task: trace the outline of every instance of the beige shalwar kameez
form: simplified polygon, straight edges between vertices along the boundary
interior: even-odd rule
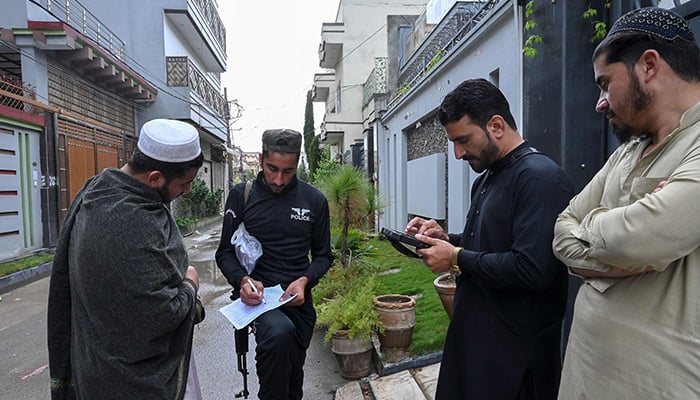
[[[568,266],[605,272],[612,266],[631,271],[641,271],[650,266],[654,271],[617,279],[586,278],[577,295],[573,322],[566,352],[559,395],[562,400],[585,399],[614,400],[700,399],[700,102],[682,115],[679,125],[665,140],[642,158],[643,149],[652,142],[648,137],[636,138],[618,148],[592,180],[570,203],[557,220],[553,248],[556,256]],[[665,179],[666,184],[659,192],[652,192]]]

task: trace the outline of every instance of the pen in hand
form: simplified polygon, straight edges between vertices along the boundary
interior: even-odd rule
[[[249,277],[248,280],[247,280],[251,287],[252,291],[256,294],[258,294],[258,291],[252,280]],[[262,301],[265,305],[266,303],[265,298],[261,296]]]

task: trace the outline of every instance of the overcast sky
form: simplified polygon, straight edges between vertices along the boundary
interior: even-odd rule
[[[265,129],[278,128],[290,128],[303,132],[306,92],[312,88],[314,73],[325,71],[319,67],[318,49],[321,39],[321,26],[323,22],[334,22],[340,0],[269,0],[264,2],[252,0],[218,0],[219,12],[227,31],[227,70],[222,76],[222,84],[227,90],[228,100],[236,99],[244,109],[241,118],[232,125],[232,134],[234,145],[239,146],[245,151],[261,151],[260,136]],[[314,103],[316,134],[322,119],[323,103]]]

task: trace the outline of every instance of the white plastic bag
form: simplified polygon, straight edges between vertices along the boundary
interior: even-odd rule
[[[263,253],[261,244],[257,239],[248,233],[242,222],[231,237],[231,244],[234,246],[237,257],[242,266],[246,269],[247,273],[251,274],[255,267],[256,262]]]

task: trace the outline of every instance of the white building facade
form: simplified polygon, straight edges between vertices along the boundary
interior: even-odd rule
[[[363,100],[363,86],[371,72],[375,67],[375,57],[386,57],[388,52],[387,37],[387,15],[417,15],[425,10],[426,0],[390,0],[379,3],[369,0],[340,0],[336,20],[329,23],[323,23],[321,35],[322,41],[319,47],[319,66],[328,69],[328,73],[322,73],[314,75],[313,101],[325,103],[325,112],[320,131],[320,143],[331,147],[331,155],[333,159],[348,164],[360,165],[358,152],[353,156],[353,146],[361,147],[365,140],[362,106]]]

